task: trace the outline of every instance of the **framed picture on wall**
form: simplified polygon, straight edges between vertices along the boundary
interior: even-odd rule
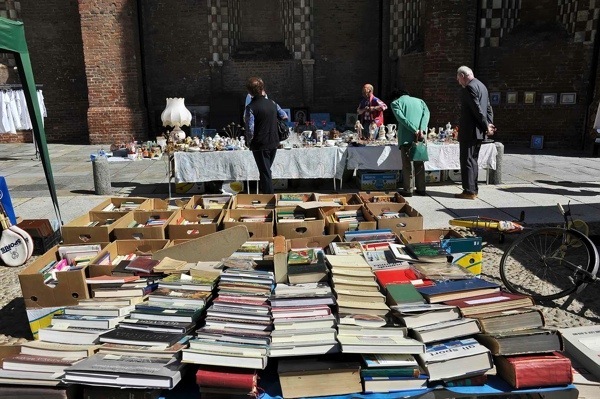
[[[490,92],[490,101],[491,105],[496,105],[500,104],[501,97],[501,93],[499,92]]]
[[[560,104],[564,104],[571,105],[576,103],[576,93],[561,93],[560,98]]]
[[[557,102],[557,94],[555,93],[546,93],[542,94],[542,104],[545,105],[555,105]]]
[[[517,92],[507,92],[507,103],[510,104],[516,104],[517,102]]]
[[[525,92],[524,93],[524,103],[527,104],[534,104],[535,100],[535,92],[527,91]]]
[[[302,124],[310,120],[310,116],[308,108],[304,107],[301,107],[297,108],[292,108],[292,120],[293,122],[297,122]]]
[[[291,109],[287,108],[282,108],[282,109],[286,114],[288,118],[288,121],[292,121],[291,113]]]

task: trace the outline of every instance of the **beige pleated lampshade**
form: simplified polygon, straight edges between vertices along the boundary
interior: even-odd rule
[[[178,127],[191,124],[192,117],[191,113],[185,106],[185,98],[166,98],[166,106],[165,110],[161,113],[161,118],[163,126],[167,126]]]

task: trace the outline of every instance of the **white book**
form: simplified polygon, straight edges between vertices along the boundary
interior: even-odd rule
[[[411,331],[411,335],[420,341],[426,343],[448,340],[454,338],[463,337],[479,333],[481,332],[479,325],[475,319],[463,318],[451,320],[423,326],[419,327],[414,327]]]
[[[317,355],[337,353],[339,352],[339,344],[334,340],[327,342],[322,342],[317,344],[313,343],[308,343],[305,345],[299,344],[291,345],[286,343],[280,344],[272,344],[269,349],[269,357],[279,357],[298,356]]]
[[[361,353],[384,354],[421,354],[425,352],[425,346],[423,343],[411,338],[406,337],[386,336],[366,336],[366,337],[346,335],[338,335],[337,339],[340,342],[343,353]]]
[[[214,366],[234,367],[254,369],[264,369],[267,364],[267,356],[255,357],[215,354],[204,351],[200,351],[189,349],[182,349],[182,362],[187,363],[202,364]]]
[[[584,368],[597,378],[600,378],[600,325],[593,325],[589,326],[585,326],[560,329],[559,331],[563,339],[565,351],[572,357],[576,359]]]

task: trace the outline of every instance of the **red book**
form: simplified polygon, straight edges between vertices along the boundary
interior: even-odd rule
[[[557,352],[549,354],[520,355],[514,356],[498,356],[494,357],[494,363],[496,367],[498,375],[506,381],[513,387],[517,389],[539,387],[567,385],[573,383],[573,376],[570,359]]]
[[[253,395],[257,394],[257,388],[258,376],[256,370],[243,369],[239,368],[205,366],[201,366],[196,373],[196,383],[200,386],[209,387],[213,387],[248,390],[247,391],[249,395]]]
[[[381,270],[373,271],[380,285],[385,288],[388,284],[395,284],[412,283],[416,287],[421,287],[425,286],[434,285],[434,281],[427,279],[421,279],[412,268],[408,268],[404,269],[395,269]]]

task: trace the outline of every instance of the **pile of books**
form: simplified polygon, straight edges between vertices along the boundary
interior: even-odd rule
[[[145,223],[139,222],[135,220],[132,221],[125,227],[130,228],[153,227],[158,226],[162,226],[166,224],[168,220],[169,219],[161,218],[149,218]]]
[[[366,220],[360,208],[355,210],[342,210],[336,211],[328,216],[328,221],[331,223],[348,223],[348,230],[356,230],[361,222],[363,222]]]
[[[56,272],[77,270],[81,269],[88,265],[91,260],[101,251],[101,246],[98,244],[91,244],[88,245],[59,246],[57,251],[60,260],[53,260],[40,269],[39,273],[43,274],[44,282],[47,286],[55,287],[58,282]]]
[[[141,204],[141,202],[128,201],[126,200],[124,201],[123,201],[119,204],[112,203],[112,202],[102,209],[102,212],[127,212],[132,211],[138,209]]]

